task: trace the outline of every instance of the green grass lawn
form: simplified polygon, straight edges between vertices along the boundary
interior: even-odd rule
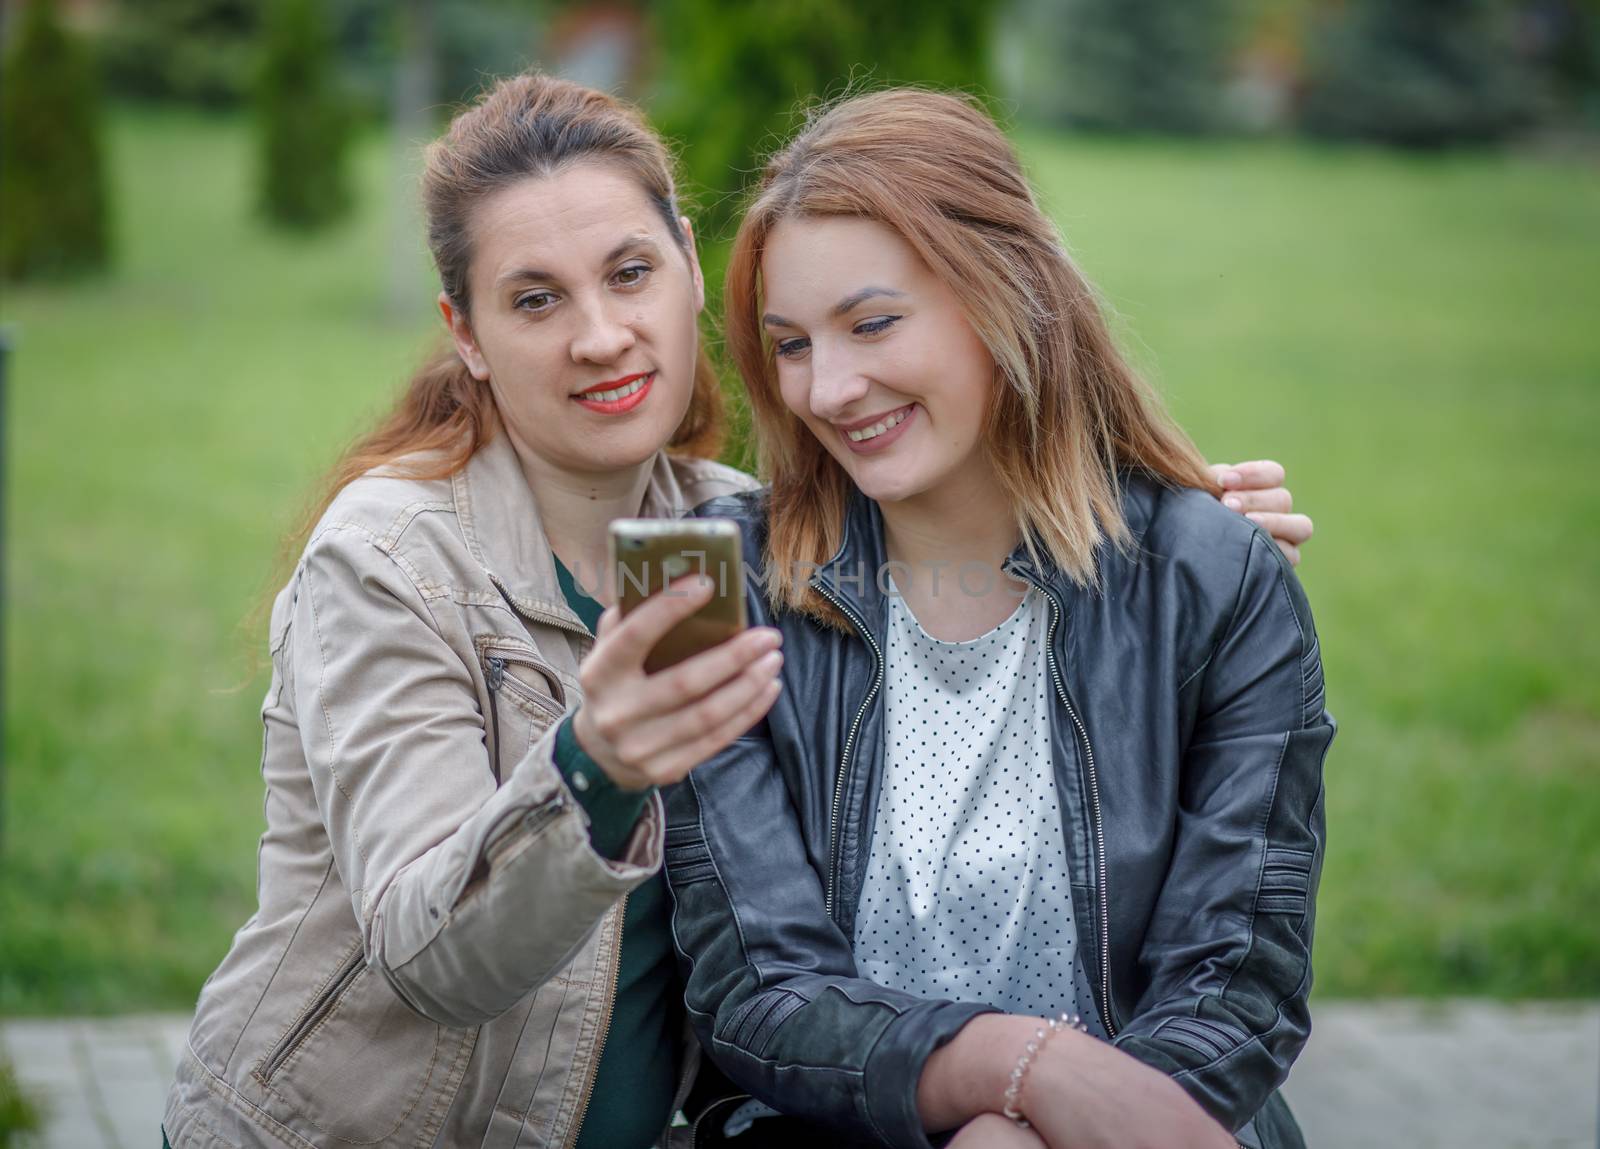
[[[1278,456],[1319,529],[1303,571],[1323,637],[1330,705],[1343,727],[1328,763],[1329,846],[1317,939],[1318,992],[1331,995],[1412,994],[1580,995],[1600,992],[1600,547],[1591,435],[1600,424],[1600,177],[1593,168],[1492,156],[1416,159],[1292,146],[1082,142],[1024,132],[1022,146],[1071,246],[1123,317],[1126,336],[1210,457]],[[276,541],[341,443],[385,403],[431,335],[428,314],[398,325],[384,320],[387,158],[379,140],[360,154],[363,216],[337,233],[303,241],[269,234],[250,214],[250,139],[240,123],[170,115],[121,115],[113,133],[121,258],[116,275],[90,285],[6,290],[0,312],[15,340],[9,417],[4,865],[0,870],[0,1013],[185,1007],[253,906],[254,840],[262,826],[254,635],[240,627],[274,570]]]

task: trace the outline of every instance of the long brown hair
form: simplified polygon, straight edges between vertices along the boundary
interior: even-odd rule
[[[643,188],[687,256],[690,240],[682,228],[670,153],[636,108],[605,93],[547,75],[526,73],[499,81],[453,119],[446,133],[426,149],[422,184],[430,250],[443,288],[457,309],[470,316],[469,276],[474,208],[489,195],[521,179],[549,175],[574,162],[593,161],[617,165]],[[498,429],[498,417],[489,386],[475,379],[448,343],[417,370],[392,410],[343,452],[285,545],[292,559],[339,491],[377,466],[407,478],[436,479],[457,473]],[[723,430],[723,406],[718,376],[703,345],[698,352],[690,406],[666,447],[674,452],[712,458],[721,450]]]
[[[785,218],[843,216],[873,220],[891,228],[963,302],[968,318],[997,365],[984,443],[1013,507],[1024,543],[1036,565],[1045,557],[1075,581],[1093,581],[1097,547],[1106,540],[1123,547],[1131,540],[1120,504],[1118,468],[1135,467],[1173,484],[1216,490],[1198,450],[1168,416],[1156,394],[1121,357],[1090,285],[1068,256],[1058,231],[1036,202],[1011,143],[975,101],[955,94],[900,88],[854,96],[825,109],[769,161],[733,244],[725,284],[726,341],[749,389],[761,476],[771,485],[767,591],[775,606],[793,608],[832,622],[832,612],[808,588],[800,572],[831,559],[840,544],[851,481],[821,443],[783,403],[777,386],[773,349],[761,325],[761,265],[767,237]]]

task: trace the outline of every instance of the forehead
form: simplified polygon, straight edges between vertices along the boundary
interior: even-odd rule
[[[541,268],[552,272],[584,266],[602,258],[627,235],[643,233],[662,241],[668,238],[660,212],[638,182],[607,164],[582,163],[564,167],[551,175],[530,177],[495,191],[476,207],[471,219],[475,271],[493,276],[513,268]]]
[[[920,284],[932,274],[901,235],[878,221],[849,217],[795,217],[782,220],[769,232],[762,257],[763,289],[771,310],[794,316],[832,308],[837,301],[869,283],[905,290]]]

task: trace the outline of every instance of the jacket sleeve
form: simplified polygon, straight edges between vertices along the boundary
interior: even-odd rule
[[[870,1144],[922,1148],[930,1145],[916,1110],[916,1086],[927,1057],[987,1006],[928,1000],[886,988],[857,975],[850,946],[827,912],[821,878],[809,859],[765,721],[669,792],[667,871],[674,898],[674,936],[685,977],[687,1010],[702,1045],[721,1070],[744,1090],[786,1114],[828,1124]],[[739,867],[739,858],[761,858],[760,867]]]
[[[1323,706],[1323,683],[1318,644],[1306,598],[1276,546],[1258,529],[1251,542],[1238,596],[1221,640],[1193,679],[1198,685],[1197,715],[1183,751],[1179,825],[1168,873],[1140,952],[1149,987],[1114,1044],[1173,1077],[1210,1113],[1233,1131],[1245,1124],[1283,1081],[1308,1036],[1313,911],[1324,846],[1322,764],[1336,727]]]
[[[427,600],[404,570],[355,526],[325,528],[309,545],[292,589],[282,662],[318,807],[362,933],[367,959],[414,1010],[445,1025],[477,1026],[514,1005],[566,963],[619,896],[653,872],[661,857],[661,809],[654,797],[617,862],[603,859],[590,847],[586,819],[552,762],[560,722],[553,724],[495,788],[473,673],[439,631]]]

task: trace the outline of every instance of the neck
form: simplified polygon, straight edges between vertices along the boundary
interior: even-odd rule
[[[608,570],[608,525],[613,519],[639,516],[655,462],[654,455],[633,466],[607,472],[573,472],[554,466],[512,439],[516,453],[539,510],[541,524],[552,551],[575,576],[582,589],[608,606],[613,598]]]
[[[1001,567],[1020,537],[1010,502],[994,473],[985,466],[978,473],[965,475],[910,499],[879,504],[884,526],[885,551],[890,561],[906,564],[909,574],[898,568],[893,574],[901,594],[910,600],[925,601],[934,597],[949,598],[948,591],[959,586],[961,572],[968,571],[970,585],[989,584],[1000,590],[1009,580],[1001,577]],[[959,612],[960,607],[952,603],[949,608]]]

